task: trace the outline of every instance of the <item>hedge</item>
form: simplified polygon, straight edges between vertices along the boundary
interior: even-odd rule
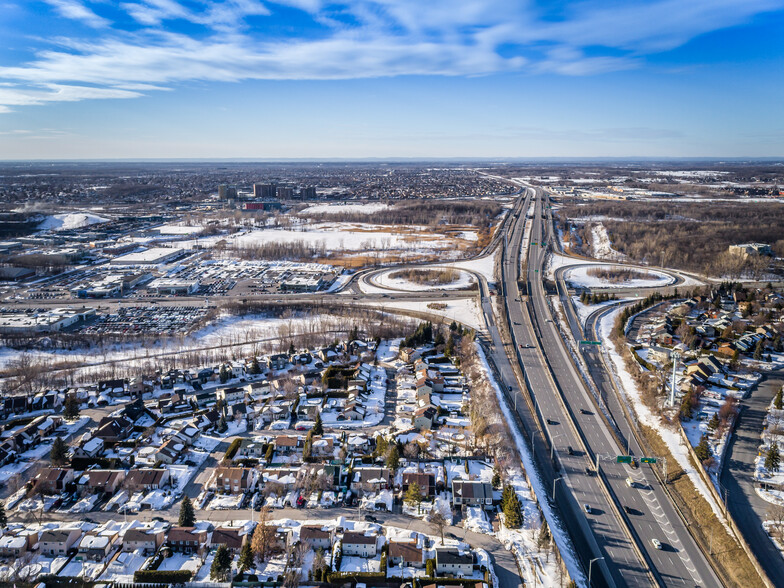
[[[191,580],[192,574],[189,570],[139,570],[134,573],[134,582],[139,583],[181,584],[185,583]]]
[[[243,439],[237,438],[231,443],[227,450],[225,454],[225,458],[231,460],[240,448]]]

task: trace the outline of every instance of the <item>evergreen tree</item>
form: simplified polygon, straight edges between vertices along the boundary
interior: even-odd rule
[[[714,413],[710,421],[709,421],[707,426],[709,431],[714,432],[718,428],[719,424],[719,422],[718,413]]]
[[[232,558],[225,544],[218,545],[210,570],[210,579],[218,581],[225,581],[230,571],[232,560]]]
[[[68,446],[62,438],[58,436],[54,441],[50,453],[50,457],[51,463],[55,466],[61,466],[65,464],[67,460],[67,456]]]
[[[707,460],[711,457],[711,452],[707,437],[706,435],[703,435],[698,445],[695,449],[695,453],[700,461],[703,462]]]
[[[251,546],[251,541],[246,541],[243,545],[240,555],[238,563],[238,568],[241,572],[253,567],[253,562],[254,558],[253,553]]]
[[[388,452],[386,461],[386,465],[390,470],[395,471],[399,468],[400,457],[400,453],[397,445],[393,445]]]
[[[784,387],[782,387],[777,393],[774,400],[774,408],[781,410],[784,408]]]
[[[779,466],[780,462],[780,454],[778,445],[774,440],[771,445],[767,453],[764,464],[766,469],[769,471],[778,471]]]
[[[4,503],[0,500],[0,529],[4,529],[7,525],[7,515],[5,509]]]
[[[312,429],[312,433],[317,436],[321,436],[324,432],[323,428],[323,424],[320,413],[317,413],[314,425]]]
[[[74,394],[68,394],[65,401],[64,410],[63,414],[66,420],[74,420],[79,417],[80,411],[79,403]]]
[[[257,357],[255,356],[254,356],[251,364],[250,373],[256,375],[260,374],[261,372],[261,368]]]
[[[221,383],[225,383],[229,380],[230,376],[228,369],[226,368],[225,364],[224,364],[220,366],[219,374],[219,378]]]
[[[218,425],[218,430],[221,434],[222,433],[226,432],[228,428],[224,415],[221,415]]]
[[[271,463],[274,453],[274,444],[270,443],[265,453],[265,460],[267,463]]]
[[[296,352],[295,346],[294,346],[293,342],[291,342],[289,347],[288,354],[290,355],[294,355]]]
[[[761,340],[759,341],[758,341],[753,355],[753,359],[758,361],[762,359],[763,352],[764,348],[763,341]]]
[[[192,527],[195,523],[195,512],[190,498],[186,495],[182,500],[179,513],[178,526],[185,527]]]
[[[412,505],[418,506],[423,500],[422,492],[421,488],[417,482],[413,482],[409,484],[408,488],[405,493],[404,497],[404,501]]]
[[[452,332],[450,332],[445,345],[444,354],[450,358],[454,355],[455,351],[455,340]]]
[[[500,472],[496,469],[495,469],[491,483],[492,483],[493,488],[497,488],[500,487],[501,483],[501,477]]]

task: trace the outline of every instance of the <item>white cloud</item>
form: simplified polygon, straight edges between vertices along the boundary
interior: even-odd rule
[[[69,19],[81,21],[92,27],[99,28],[105,27],[109,25],[110,21],[98,15],[78,0],[44,0],[50,5],[62,16]]]
[[[526,70],[567,75],[590,75],[642,66],[647,54],[672,49],[699,35],[748,21],[753,15],[783,7],[784,0],[657,0],[650,2],[631,0],[609,6],[603,0],[589,0],[564,9],[561,19],[545,18],[527,3],[495,0],[344,0],[335,4],[320,0],[228,0],[185,4],[176,0],[130,0],[119,5],[143,28],[135,33],[108,30],[88,39],[53,39],[60,47],[41,51],[28,63],[0,68],[0,103],[3,107],[92,98],[129,98],[189,81],[233,82],[252,79],[338,79],[412,75],[475,76],[505,71]],[[303,11],[301,17],[316,22],[320,33],[270,37],[251,29],[251,17],[277,18],[281,5]],[[77,0],[45,0],[60,13],[98,27],[109,22]],[[201,33],[190,36],[174,32],[177,20],[201,27]],[[91,5],[98,10],[103,4],[96,1]]]

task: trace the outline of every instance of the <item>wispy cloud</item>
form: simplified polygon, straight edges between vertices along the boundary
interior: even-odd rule
[[[744,23],[758,13],[784,8],[784,0],[659,0],[648,2],[631,0],[622,4],[586,0],[565,9],[560,20],[546,19],[527,3],[504,0],[345,0],[334,2],[323,0],[225,0],[218,2],[187,3],[174,0],[130,0],[118,6],[142,28],[132,32],[109,27],[108,13],[99,15],[106,3],[71,0],[46,0],[58,14],[104,29],[92,38],[54,38],[55,48],[41,48],[32,61],[0,68],[0,108],[57,101],[105,98],[129,98],[189,81],[234,82],[253,79],[336,79],[415,75],[472,76],[519,70],[566,75],[592,75],[642,66],[647,55],[672,49],[704,33]],[[283,7],[299,11],[300,19],[311,24],[308,34],[287,33],[270,36],[251,26],[253,19],[279,19]],[[188,35],[178,23],[188,23]]]
[[[78,0],[45,0],[47,4],[51,5],[60,16],[70,19],[80,21],[92,27],[99,28],[106,27],[110,24],[109,20],[98,15],[84,4]]]

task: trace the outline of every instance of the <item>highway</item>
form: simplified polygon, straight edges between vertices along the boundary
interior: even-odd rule
[[[628,465],[616,463],[615,456],[627,453],[616,439],[576,370],[548,307],[542,278],[547,248],[540,245],[549,241],[549,213],[543,206],[544,196],[537,190],[527,267],[520,278],[526,282],[530,295],[524,303],[508,303],[514,338],[542,418],[556,424],[547,425],[547,435],[553,440],[566,485],[578,503],[588,503],[596,512],[585,515],[606,560],[607,581],[622,585],[651,585],[649,571],[661,586],[720,586],[719,582],[708,562],[682,523],[655,476],[644,466],[634,470]],[[505,280],[507,294],[518,291],[515,277],[523,229],[520,221],[513,231],[504,261],[507,270]],[[586,469],[592,462],[599,465],[600,476],[587,475]],[[628,427],[618,404],[619,422]],[[653,547],[654,538],[661,542],[662,550]],[[609,496],[603,491],[601,481],[605,481]],[[627,486],[627,477],[634,481],[634,487]],[[638,550],[632,545],[629,533],[636,542]],[[605,390],[606,398],[617,398]],[[623,506],[629,507],[629,513],[623,512]]]

